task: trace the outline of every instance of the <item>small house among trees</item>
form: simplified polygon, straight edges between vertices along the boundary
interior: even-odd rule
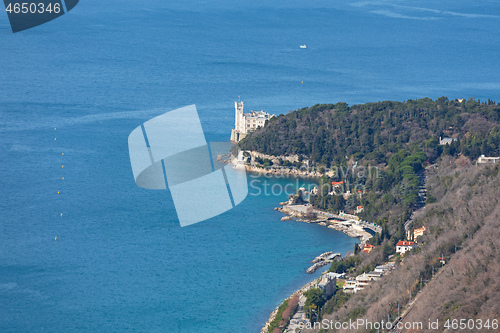
[[[477,164],[494,164],[499,163],[500,159],[500,157],[486,157],[483,153],[477,160]]]
[[[447,137],[441,138],[440,136],[439,141],[439,145],[451,145],[454,141],[458,141],[457,140],[456,138],[451,138]]]
[[[362,251],[363,252],[369,253],[376,247],[372,245],[371,245],[367,243],[366,243],[363,248]]]
[[[416,246],[414,242],[410,241],[399,241],[396,245],[396,251],[397,253],[402,254],[406,253],[406,252],[416,248]]]

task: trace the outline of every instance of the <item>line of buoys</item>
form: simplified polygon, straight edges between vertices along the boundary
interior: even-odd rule
[[[55,236],[54,239],[55,242],[57,242],[57,236]],[[60,217],[62,218],[63,217],[63,213],[60,213]],[[57,129],[55,126],[54,130],[56,131]],[[54,138],[54,141],[58,140],[56,139],[58,138]],[[61,168],[64,168],[64,165],[62,165]],[[60,191],[56,192],[59,194],[60,194]],[[62,156],[64,156],[64,153],[62,153]],[[64,177],[62,177],[62,180],[64,180]]]

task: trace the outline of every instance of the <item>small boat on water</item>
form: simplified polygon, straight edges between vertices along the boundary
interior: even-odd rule
[[[300,45],[298,46],[302,49],[306,49],[307,47],[305,44],[304,45]]]

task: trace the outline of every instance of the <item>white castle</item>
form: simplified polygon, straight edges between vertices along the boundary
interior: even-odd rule
[[[265,125],[267,120],[269,120],[275,116],[263,111],[250,111],[250,113],[243,113],[244,103],[242,102],[235,102],[235,127],[232,131],[231,136],[231,142],[238,142],[244,138],[247,134],[256,130],[256,129]]]

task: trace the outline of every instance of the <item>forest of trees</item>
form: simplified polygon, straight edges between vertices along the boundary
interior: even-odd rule
[[[417,150],[422,150],[432,163],[441,153],[455,155],[460,153],[473,159],[477,158],[480,154],[500,156],[500,106],[490,100],[482,103],[473,99],[460,102],[441,97],[435,101],[428,98],[398,102],[389,101],[349,106],[345,103],[315,105],[272,118],[264,128],[259,129],[242,140],[239,145],[244,150],[254,150],[271,155],[288,155],[299,154],[327,167],[346,164],[346,156],[375,165],[388,162],[389,156],[404,149],[411,154]],[[439,137],[457,137],[457,142],[443,148],[438,145]]]

